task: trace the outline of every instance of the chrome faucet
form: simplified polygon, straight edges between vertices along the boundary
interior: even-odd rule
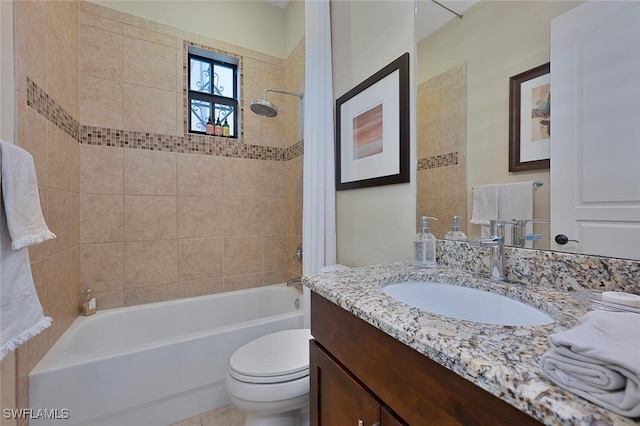
[[[528,222],[537,223],[549,223],[549,220],[535,219],[514,219],[508,223],[513,225],[512,229],[511,238],[511,246],[515,247],[524,248],[526,240],[530,240],[534,241],[542,239],[542,235],[538,234],[526,234],[526,226]]]
[[[287,286],[298,285],[302,284],[301,283],[301,277],[298,277],[294,278],[288,279],[287,284]]]
[[[506,224],[514,224],[510,222],[501,220],[491,220],[490,223],[491,235],[488,239],[470,240],[470,246],[475,247],[484,246],[488,246],[491,248],[490,257],[490,265],[489,278],[495,280],[505,280],[505,267],[504,244],[504,229]]]

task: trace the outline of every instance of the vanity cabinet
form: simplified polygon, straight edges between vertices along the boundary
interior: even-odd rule
[[[541,425],[538,421],[369,324],[313,291],[311,297],[311,331],[314,338],[310,343],[311,424],[324,426],[345,425],[437,425]]]
[[[316,425],[391,426],[402,426],[407,424],[399,419],[355,378],[319,346],[315,341],[311,339],[310,344],[311,391],[311,400],[316,402],[311,411],[312,424]]]

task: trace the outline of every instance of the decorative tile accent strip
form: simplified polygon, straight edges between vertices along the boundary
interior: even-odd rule
[[[90,145],[108,146],[112,147],[184,153],[275,161],[287,161],[303,154],[303,140],[288,148],[281,148],[246,144],[239,140],[196,134],[190,134],[185,137],[159,134],[153,133],[96,127],[82,125],[80,133],[80,143]]]
[[[438,168],[458,164],[458,152],[450,152],[452,153],[443,154],[418,160],[418,171],[423,170]]]
[[[27,76],[27,105],[32,108],[75,140],[78,140],[79,136],[78,131],[80,123],[76,120],[61,106],[31,79]]]

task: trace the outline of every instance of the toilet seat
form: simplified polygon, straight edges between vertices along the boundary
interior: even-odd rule
[[[247,383],[266,384],[273,384],[287,382],[299,379],[309,375],[309,355],[308,348],[311,334],[309,329],[294,329],[281,331],[260,337],[246,344],[237,350],[231,357],[229,375],[239,381]]]

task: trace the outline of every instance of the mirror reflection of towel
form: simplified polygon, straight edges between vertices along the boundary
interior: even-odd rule
[[[490,235],[490,230],[489,228],[490,220],[496,220],[498,217],[498,207],[499,185],[495,184],[488,185],[480,185],[473,188],[473,195],[472,216],[470,223],[481,225],[481,238],[488,238]]]
[[[40,205],[34,164],[31,154],[14,145],[0,140],[0,163],[1,199],[0,206],[0,359],[51,325],[51,318],[45,317],[35,289],[30,265],[28,247],[56,237],[45,224]]]
[[[498,215],[499,219],[509,221],[515,219],[533,219],[533,204],[534,188],[533,181],[524,181],[526,182],[508,183],[499,185],[498,206]],[[505,232],[505,245],[512,245],[511,234],[511,226],[507,225]],[[525,228],[525,234],[533,234],[533,224],[529,221]],[[525,247],[532,247],[532,241],[526,241]]]

